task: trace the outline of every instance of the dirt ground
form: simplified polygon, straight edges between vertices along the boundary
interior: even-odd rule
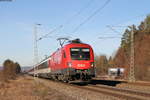
[[[0,83],[0,100],[73,100],[72,98],[68,97],[64,94],[50,88],[41,83],[38,83],[33,80],[33,78],[27,77],[18,77],[16,80],[12,80],[6,83]]]
[[[33,77],[25,76],[21,76],[16,79],[17,80],[12,80],[7,83],[0,83],[0,100],[117,100],[119,99],[111,96],[110,96],[102,94],[89,91],[83,90],[79,88],[76,88],[71,86],[65,85],[59,82],[49,81],[51,80],[36,79],[36,82]]]
[[[125,89],[131,89],[136,91],[140,91],[150,93],[150,86],[147,86],[137,85],[125,83],[121,83],[123,84],[119,84],[115,87]]]

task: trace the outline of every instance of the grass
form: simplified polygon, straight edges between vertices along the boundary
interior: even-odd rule
[[[43,83],[37,82],[34,81],[33,78],[29,77],[19,77],[15,80],[11,80],[11,81],[0,84],[0,100],[66,100],[67,97],[64,94],[57,92],[57,90],[52,89],[44,85]]]

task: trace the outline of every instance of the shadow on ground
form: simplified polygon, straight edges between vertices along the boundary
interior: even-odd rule
[[[97,85],[99,85],[97,84],[102,85],[115,86],[118,84],[125,83],[127,83],[123,81],[111,80],[90,80],[92,81],[88,84]]]
[[[112,86],[116,86],[118,84],[125,83],[127,83],[123,81],[111,80],[92,80],[89,82],[74,82],[70,84],[72,84],[81,86],[85,86],[89,84],[94,85],[105,85]]]

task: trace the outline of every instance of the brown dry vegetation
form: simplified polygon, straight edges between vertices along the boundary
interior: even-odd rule
[[[144,20],[147,22],[141,22],[141,23],[138,27],[137,29],[134,25],[134,34],[135,32],[134,38],[135,36],[134,41],[135,57],[135,76],[136,80],[143,80],[150,81],[150,22],[149,24],[150,20],[150,16],[149,16]],[[130,53],[130,38],[131,30],[129,30],[127,29],[124,34],[124,35],[121,46],[118,50],[116,55],[114,59],[115,64],[116,66],[125,67],[126,69],[126,78],[128,78],[129,73]],[[146,27],[145,24],[142,23],[147,23]]]
[[[18,77],[16,80],[12,80],[8,82],[10,83],[5,83],[0,85],[0,100],[67,100],[65,99],[71,100],[71,98],[65,96],[64,94],[60,93],[57,91],[48,87],[43,84],[39,82],[34,81],[33,78],[26,76],[20,76],[22,77]]]
[[[137,41],[135,44],[135,50],[136,48],[135,52],[136,50],[135,55],[135,68],[136,66],[135,72],[136,72],[135,74],[138,79],[145,80],[149,80],[150,82],[150,31],[149,34],[147,34],[143,32],[139,32],[136,37],[135,41]]]
[[[150,14],[137,28],[134,24],[133,26],[134,36],[134,40],[135,58],[135,76],[136,80],[143,80],[150,81]],[[97,74],[107,74],[107,71],[109,67],[124,67],[125,69],[125,73],[124,78],[127,79],[128,79],[129,73],[130,62],[131,48],[131,33],[132,29],[130,25],[129,28],[126,29],[122,37],[121,45],[120,46],[114,58],[111,58],[110,56],[109,60],[107,59],[105,55],[96,56],[95,58],[96,58],[95,62],[97,69]]]
[[[12,80],[16,79],[17,75],[21,73],[21,68],[19,64],[17,62],[15,63],[12,61],[8,59],[4,61],[3,65],[4,67],[2,71],[0,71],[0,83],[7,82],[10,80]]]
[[[68,97],[61,93],[44,85],[44,84],[39,81],[38,82],[33,80],[33,77],[23,76],[23,74],[20,74],[21,70],[20,65],[18,63],[14,63],[14,62],[8,59],[3,64],[4,68],[3,69],[0,73],[0,100],[66,100],[66,99],[70,100],[73,98]]]
[[[96,71],[97,75],[103,75],[107,73],[108,67],[108,61],[106,56],[104,55],[99,55],[101,56],[97,56],[95,57],[95,61]]]

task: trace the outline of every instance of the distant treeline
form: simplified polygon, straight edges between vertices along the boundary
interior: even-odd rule
[[[134,47],[135,53],[134,51],[135,59],[135,76],[136,80],[149,80],[150,82],[150,15],[149,15],[145,18],[144,22],[143,20],[139,26],[137,26],[133,25],[128,27],[125,31],[122,37],[121,44],[116,53],[115,56],[111,57],[108,60],[107,57],[104,55],[97,56],[95,57],[96,61],[96,65],[98,74],[107,74],[107,71],[109,67],[124,67],[125,69],[125,78],[128,79],[129,73],[130,62],[131,50],[131,33],[133,30],[134,34]]]
[[[7,81],[11,79],[16,79],[17,75],[21,73],[21,68],[18,62],[15,62],[15,64],[12,60],[6,59],[8,60],[5,60],[3,64],[3,68],[0,72],[0,81]]]

